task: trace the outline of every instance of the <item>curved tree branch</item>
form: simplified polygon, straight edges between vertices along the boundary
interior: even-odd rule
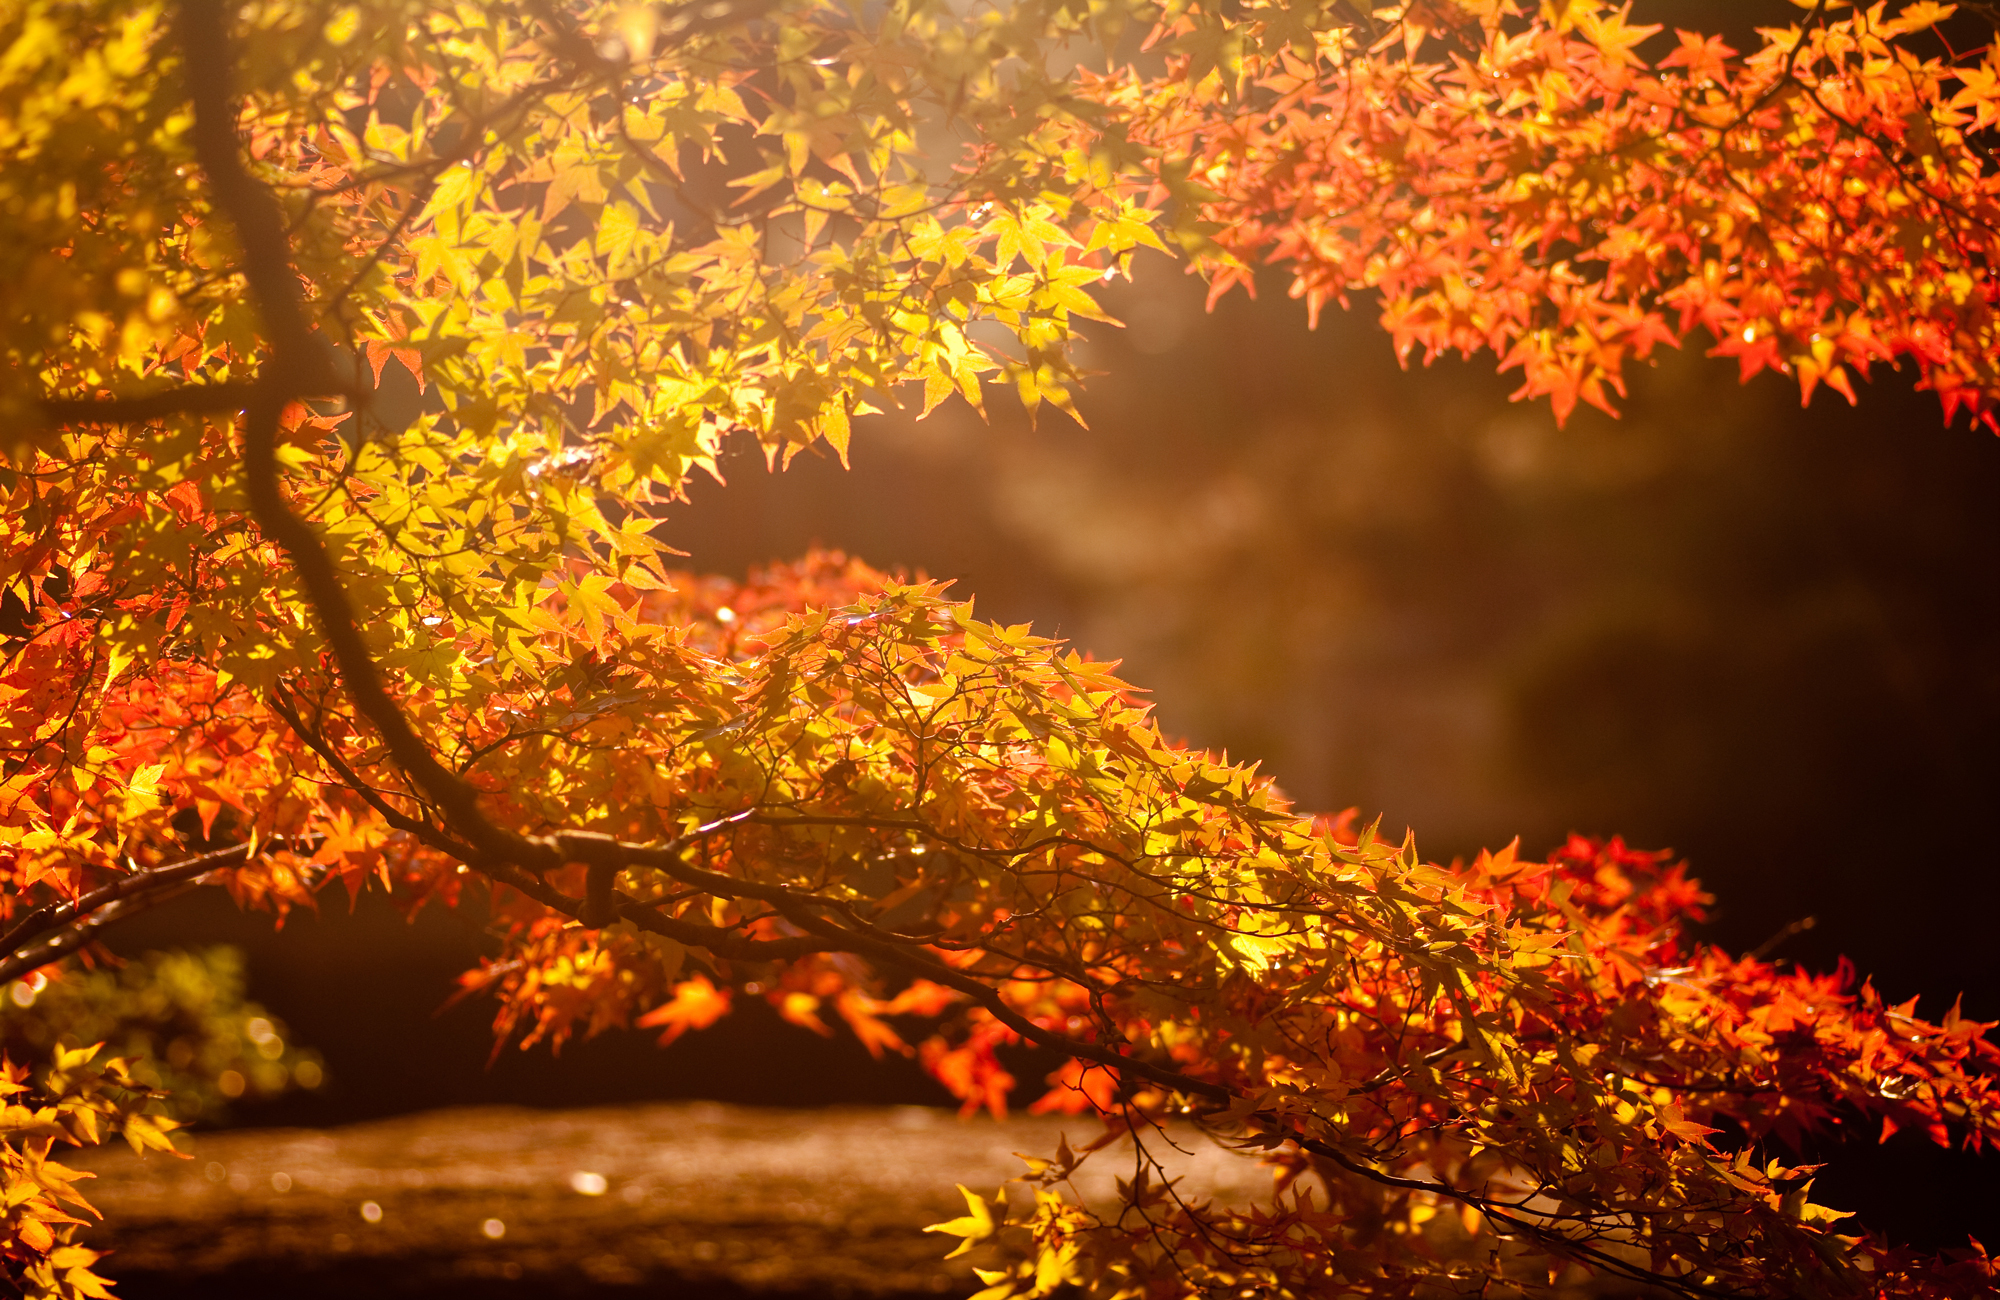
[[[12,952],[0,961],[0,985],[52,964],[93,942],[101,931],[139,911],[148,910],[196,887],[199,880],[185,880],[176,884],[164,887],[147,896],[122,898],[75,922],[71,927],[26,948]]]
[[[97,932],[114,921],[158,905],[196,885],[214,871],[245,864],[256,852],[258,846],[244,843],[183,859],[177,862],[127,875],[67,902],[45,905],[23,915],[0,939],[0,984],[46,965],[90,942]],[[318,837],[266,841],[268,845],[294,849],[318,844]]]
[[[331,554],[311,527],[284,500],[276,444],[284,405],[303,396],[344,390],[313,330],[298,276],[292,266],[282,210],[268,189],[245,170],[235,127],[238,116],[231,88],[235,63],[223,0],[183,0],[178,30],[194,118],[195,149],[217,205],[235,230],[245,252],[244,270],[274,353],[243,408],[243,465],[252,518],[282,550],[306,590],[347,691],[409,777],[444,810],[450,826],[483,854],[521,861],[545,860],[526,839],[495,826],[479,809],[474,788],[443,766],[415,732],[383,684]]]
[[[45,905],[28,912],[0,938],[0,957],[5,957],[113,903],[199,877],[219,868],[243,864],[249,858],[253,846],[241,844],[123,877],[68,902]]]
[[[234,93],[235,61],[227,22],[234,9],[220,0],[183,0],[177,23],[186,87],[194,112],[192,133],[196,154],[216,204],[229,219],[244,252],[243,270],[275,354],[276,384],[289,390],[284,397],[343,391],[347,386],[334,372],[311,327],[298,274],[294,269],[282,210],[268,188],[251,176],[241,160],[237,131],[240,109]]]
[[[43,416],[55,424],[122,423],[144,423],[177,414],[238,412],[247,405],[256,386],[248,383],[233,382],[209,384],[190,384],[146,394],[98,399],[82,398],[46,399],[39,404]]]

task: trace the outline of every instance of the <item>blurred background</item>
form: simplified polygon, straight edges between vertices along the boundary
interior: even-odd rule
[[[732,449],[721,485],[704,481],[665,532],[695,570],[736,574],[820,544],[951,583],[987,616],[1064,637],[1151,691],[1167,733],[1262,765],[1305,809],[1359,808],[1440,861],[1520,839],[1531,855],[1580,830],[1681,853],[1718,898],[1707,938],[1825,969],[1846,955],[1890,997],[2000,1019],[1996,801],[2000,740],[2000,437],[1942,425],[1935,400],[1885,371],[1852,408],[1824,391],[1809,410],[1779,376],[1739,385],[1733,365],[1675,352],[1640,373],[1621,420],[1586,409],[1560,429],[1544,405],[1513,405],[1488,359],[1401,370],[1365,306],[1310,331],[1278,281],[1204,311],[1204,286],[1161,259],[1107,292],[1122,327],[1094,331],[1086,360],[1101,372],[1079,399],[1088,430],[1046,410],[1037,428],[1001,393],[986,424],[956,400],[923,421],[880,415],[856,429],[852,471],[811,455],[772,475],[753,446]],[[248,992],[325,1070],[320,1088],[230,1107],[234,1123],[323,1124],[484,1100],[554,1107],[680,1096],[788,1106],[945,1100],[908,1062],[874,1063],[850,1040],[820,1041],[754,1006],[661,1052],[639,1034],[488,1060],[488,1008],[439,1008],[483,941],[470,920],[429,911],[410,924],[379,904],[292,918],[281,935],[219,898],[197,896],[131,924],[113,942],[123,952],[223,941],[246,951]],[[1909,1240],[1947,1245],[1997,1223],[1992,1163],[1864,1134],[1821,1180],[1818,1194]]]
[[[1167,733],[1262,765],[1303,808],[1358,807],[1441,861],[1521,838],[1531,854],[1577,830],[1680,851],[1718,895],[1712,938],[1748,950],[1809,915],[1818,923],[1776,951],[1819,965],[1847,954],[1893,998],[1923,993],[1933,1014],[1964,991],[1969,1012],[2000,1016],[1992,925],[2000,844],[1992,819],[2000,737],[2000,437],[1942,425],[1935,400],[1885,371],[1855,408],[1825,393],[1807,410],[1782,376],[1739,385],[1733,364],[1675,352],[1639,373],[1621,420],[1585,408],[1559,429],[1544,404],[1514,405],[1487,358],[1402,371],[1368,310],[1337,315],[1312,334],[1278,282],[1203,312],[1203,286],[1161,260],[1109,295],[1126,328],[1096,330],[1087,357],[1101,371],[1079,400],[1088,431],[1049,411],[1034,430],[1018,410],[996,402],[990,427],[956,404],[919,423],[884,417],[856,435],[853,472],[806,458],[774,477],[747,448],[725,465],[729,488],[704,483],[666,532],[695,568],[733,572],[820,543],[952,582],[990,618],[1033,623],[1122,669],[1152,695]]]

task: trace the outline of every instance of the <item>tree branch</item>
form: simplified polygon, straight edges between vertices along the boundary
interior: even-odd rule
[[[0,984],[46,965],[89,943],[100,929],[136,911],[154,907],[198,884],[209,873],[248,862],[256,847],[247,843],[205,853],[157,868],[129,874],[67,902],[40,906],[23,915],[0,939]],[[294,849],[321,842],[318,836],[272,840],[265,843]]]
[[[195,887],[198,881],[186,880],[159,890],[154,896],[142,898],[127,897],[110,904],[66,930],[24,951],[15,952],[0,961],[0,985],[53,963],[94,941],[100,931],[136,911],[158,905]]]
[[[792,959],[825,949],[825,945],[805,939],[757,940],[716,927],[681,921],[613,890],[618,864],[588,861],[590,891],[585,900],[577,900],[511,864],[482,858],[477,850],[394,808],[346,762],[324,737],[306,725],[286,702],[273,696],[268,704],[336,773],[345,785],[366,801],[390,824],[465,865],[557,912],[576,919],[589,928],[600,928],[622,918],[638,927],[727,959],[769,961]],[[742,819],[733,815],[697,829],[671,843],[681,847]],[[609,837],[581,836],[583,843],[595,846]]]
[[[251,513],[261,530],[280,546],[305,588],[349,694],[382,737],[391,754],[423,791],[444,808],[448,823],[483,854],[530,862],[547,860],[526,838],[496,828],[477,808],[476,791],[437,761],[384,688],[331,555],[315,532],[284,501],[276,452],[280,417],[286,402],[311,393],[341,391],[344,386],[318,345],[290,257],[282,211],[268,189],[247,172],[240,157],[232,92],[234,61],[223,0],[183,0],[178,32],[195,120],[195,150],[219,208],[234,227],[245,251],[244,270],[275,354],[244,405],[243,462]]]
[[[43,416],[54,424],[137,424],[185,413],[216,413],[241,411],[248,403],[255,386],[248,383],[231,382],[187,385],[140,395],[100,398],[45,398],[39,405]]]
[[[177,21],[187,91],[194,110],[192,136],[197,157],[218,207],[230,219],[244,252],[244,272],[275,354],[287,399],[307,392],[337,393],[348,387],[333,371],[312,330],[299,277],[293,267],[282,209],[268,189],[249,174],[240,157],[237,125],[241,112],[234,94],[235,62],[227,21],[236,10],[222,0],[183,0]]]
[[[243,864],[251,854],[250,844],[240,844],[146,871],[129,874],[66,903],[44,905],[27,913],[0,938],[0,956],[10,956],[23,947],[71,924],[110,904],[180,882],[191,880],[223,867]]]
[[[349,695],[381,736],[394,759],[420,788],[444,809],[448,824],[480,854],[535,865],[557,865],[533,842],[493,825],[479,810],[474,789],[439,763],[384,688],[331,555],[317,534],[284,501],[276,452],[280,417],[286,402],[311,393],[340,391],[344,386],[319,347],[290,258],[282,212],[269,190],[248,173],[240,159],[231,86],[234,61],[222,0],[184,0],[178,31],[195,119],[193,134],[197,157],[208,178],[217,205],[236,230],[245,251],[244,270],[275,354],[244,406],[243,463],[251,512],[260,529],[279,546],[304,586]]]
[[[356,773],[326,738],[315,729],[308,727],[291,707],[274,693],[266,703],[325,762],[333,769],[344,785],[367,803],[393,828],[404,832],[462,862],[469,863],[479,856],[477,851],[453,839],[429,823],[403,813],[388,802],[378,790]]]
[[[1027,1041],[1073,1057],[1093,1061],[1174,1090],[1226,1104],[1242,1095],[1234,1087],[1208,1081],[1042,1027],[1006,1004],[996,989],[929,956],[918,948],[859,933],[812,913],[811,907],[832,904],[786,888],[746,881],[697,868],[678,857],[685,843],[657,846],[628,845],[598,833],[566,832],[553,836],[567,860],[584,861],[607,880],[625,865],[648,865],[706,891],[765,901],[796,926],[825,940],[824,948],[869,957],[962,992]],[[1562,1257],[1575,1258],[1624,1278],[1659,1286],[1685,1296],[1722,1300],[1739,1294],[1646,1269],[1537,1219],[1530,1210],[1440,1181],[1406,1178],[1378,1170],[1334,1145],[1301,1132],[1283,1117],[1263,1116],[1283,1137],[1363,1178],[1393,1188],[1441,1196],[1478,1209],[1507,1234],[1524,1237]],[[581,917],[584,909],[558,894],[570,906],[559,909]],[[616,910],[638,922],[637,908],[622,906]]]
[[[675,940],[687,946],[700,948],[727,960],[760,961],[792,960],[816,953],[841,950],[839,946],[804,937],[763,941],[716,927],[689,922],[666,916],[654,907],[615,893],[611,899],[611,918],[630,921],[636,928]],[[508,864],[473,862],[467,865],[559,913],[581,921],[587,906],[527,873]]]

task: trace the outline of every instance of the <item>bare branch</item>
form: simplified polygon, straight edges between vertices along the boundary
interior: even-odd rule
[[[187,385],[145,394],[101,398],[50,398],[38,404],[44,417],[54,424],[141,424],[178,414],[239,412],[247,405],[255,388],[251,383],[227,383]]]
[[[10,954],[111,904],[173,884],[195,879],[217,869],[247,862],[252,850],[250,844],[240,844],[141,872],[129,874],[66,903],[45,905],[25,914],[0,940],[0,954]]]
[[[35,908],[18,920],[0,939],[0,984],[46,965],[90,943],[98,932],[115,921],[157,906],[204,882],[203,878],[216,871],[247,863],[258,849],[247,843],[205,853],[152,869],[131,873],[70,901]],[[321,837],[309,836],[265,841],[268,846],[295,850],[319,845]]]
[[[100,932],[114,923],[142,910],[147,910],[196,887],[197,881],[187,880],[160,890],[156,895],[142,898],[125,897],[75,923],[73,927],[0,960],[0,985],[56,962],[93,942]]]

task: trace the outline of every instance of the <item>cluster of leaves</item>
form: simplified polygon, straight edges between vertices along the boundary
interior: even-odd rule
[[[1705,900],[1680,867],[1612,842],[1574,838],[1544,863],[1522,862],[1509,850],[1413,883],[1437,905],[1540,932],[1508,966],[1538,973],[1516,982],[1509,998],[1524,1075],[1504,1081],[1484,1063],[1456,1081],[1456,1064],[1481,1057],[1469,1035],[1411,1015],[1412,1001],[1350,974],[1336,998],[1296,1001],[1263,987],[1252,1024],[1280,1018],[1270,1090],[1208,1121],[1245,1149],[1268,1148],[1281,1177],[1275,1204],[1249,1210],[1186,1200],[1153,1153],[1166,1139],[1157,1094],[1127,1092],[1096,1141],[1029,1164],[1025,1197],[968,1198],[970,1214],[932,1230],[1012,1247],[1018,1266],[983,1272],[992,1297],[1048,1295],[1069,1284],[1107,1295],[1152,1291],[1169,1261],[1184,1286],[1289,1294],[1408,1294],[1413,1286],[1578,1285],[1625,1262],[1667,1272],[1695,1252],[1685,1233],[1773,1262],[1782,1251],[1770,1225],[1792,1221],[1829,1230],[1786,1263],[1776,1294],[1828,1294],[1821,1272],[1834,1252],[1857,1244],[1830,1231],[1845,1216],[1809,1202],[1812,1171],[1753,1157],[1763,1140],[1794,1138],[1859,1114],[1895,1126],[1971,1120],[1981,1143],[1994,1136],[1996,1051],[1980,1026],[1953,1015],[1931,1026],[1842,973],[1816,976],[1686,943],[1679,931]],[[1971,1294],[1991,1287],[1994,1265],[1978,1243],[1939,1260],[1882,1250],[1870,1261],[1874,1294]],[[1526,1210],[1580,1228],[1579,1206],[1629,1196],[1645,1181],[1674,1191],[1651,1206],[1630,1202],[1572,1254],[1526,1250],[1504,1221]],[[1139,1143],[1115,1207],[1090,1206],[1071,1180],[1081,1164],[1130,1130],[1159,1134]],[[1294,1115],[1337,1098],[1343,1139],[1370,1131],[1374,1163],[1362,1164],[1352,1147],[1301,1145],[1273,1115]],[[1713,1221],[1690,1207],[1711,1204],[1705,1183],[1748,1193],[1736,1215]],[[1515,1125],[1542,1130],[1538,1158],[1521,1161],[1526,1131],[1501,1133]],[[1635,1145],[1607,1163],[1597,1145],[1622,1133]],[[1477,1196],[1440,1196],[1439,1183],[1482,1189]],[[1403,1163],[1406,1177],[1377,1178],[1385,1163]]]
[[[58,1052],[94,1042],[130,1062],[130,1072],[150,1090],[163,1094],[166,1113],[183,1122],[224,1118],[233,1099],[277,1097],[295,1086],[316,1088],[325,1076],[318,1055],[289,1042],[285,1025],[256,1003],[245,1000],[242,955],[235,947],[214,946],[201,949],[146,953],[116,967],[91,970],[61,969],[52,980],[43,974],[13,983],[0,1007],[0,1049],[10,1061],[45,1067]]]
[[[174,1152],[170,1135],[178,1123],[157,1113],[157,1095],[132,1074],[131,1062],[121,1059],[98,1060],[101,1044],[78,1048],[56,1048],[40,1087],[31,1085],[27,1068],[0,1061],[0,1185],[6,1189],[4,1214],[0,1214],[0,1267],[16,1293],[60,1300],[110,1300],[105,1281],[91,1270],[102,1255],[75,1243],[76,1233],[89,1222],[78,1214],[97,1215],[75,1185],[89,1175],[48,1158],[56,1141],[77,1147],[95,1145],[112,1135],[123,1135],[135,1151]]]
[[[680,750],[698,784],[612,800],[607,809],[687,809],[677,826],[599,824],[625,840],[686,842],[687,855],[619,875],[621,923],[585,930],[506,886],[492,892],[513,940],[472,982],[503,994],[501,1029],[539,1037],[638,1022],[675,1035],[726,1013],[735,986],[810,1028],[835,1012],[872,1048],[912,1052],[969,1104],[1001,1109],[1013,1085],[995,1049],[1027,1040],[1074,1053],[1037,1108],[1103,1112],[1112,1138],[1136,1134],[1142,1171],[1159,1121],[1184,1112],[1283,1168],[1292,1193],[1258,1211],[1181,1202],[1160,1179],[1136,1178],[1111,1213],[1059,1196],[1074,1159],[1037,1168],[1041,1189],[1019,1226],[1020,1267],[992,1275],[994,1300],[1079,1285],[1104,1295],[1252,1288],[1261,1294],[1404,1294],[1416,1284],[1567,1284],[1569,1266],[1696,1284],[1837,1294],[1857,1273],[1882,1294],[1951,1294],[1992,1273],[1984,1254],[1926,1260],[1835,1229],[1842,1217],[1807,1200],[1811,1172],[1751,1154],[1847,1119],[1990,1142],[2000,1134],[2000,1053],[1969,1020],[1929,1024],[1840,975],[1819,977],[1687,944],[1680,931],[1705,900],[1679,869],[1615,843],[1572,842],[1545,864],[1492,854],[1461,870],[1427,866],[1405,845],[1294,817],[1253,774],[1164,744],[1121,682],[1019,629],[992,628],[927,589],[895,587],[849,565],[855,600],[778,621],[771,593],[788,579],[825,595],[837,574],[828,559],[741,588],[685,583],[672,622],[728,663],[693,680],[735,680],[731,699],[707,704],[621,648],[614,747],[551,736],[493,787],[513,800],[584,779],[593,761]],[[1006,1220],[989,1215],[961,1235],[1004,1238]],[[946,1011],[910,1042],[899,1017]],[[729,937],[690,945],[702,925]]]
[[[1679,931],[1704,900],[1679,869],[1619,845],[1574,841],[1544,865],[1493,854],[1460,871],[1427,866],[1402,846],[1298,819],[1253,774],[1165,745],[1115,677],[1020,630],[980,624],[968,608],[825,557],[738,588],[675,576],[676,591],[630,602],[718,660],[697,673],[603,633],[619,670],[577,733],[539,737],[488,786],[516,825],[550,825],[578,786],[616,790],[596,825],[626,841],[684,843],[686,854],[621,871],[620,923],[581,929],[516,888],[493,891],[512,943],[468,982],[502,993],[501,1030],[539,1038],[638,1022],[677,1035],[727,1012],[733,984],[810,1028],[837,1012],[871,1048],[914,1052],[969,1104],[1001,1109],[1013,1083],[994,1050],[1026,1039],[1077,1053],[1037,1108],[1103,1111],[1117,1137],[1189,1109],[1243,1148],[1270,1152],[1301,1191],[1258,1213],[1178,1202],[1158,1181],[1135,1180],[1120,1212],[1102,1216],[1053,1192],[1075,1166],[1067,1157],[1043,1170],[1020,1269],[993,1275],[995,1299],[1082,1283],[1102,1295],[1177,1288],[1401,1294],[1420,1280],[1525,1284],[1552,1260],[1731,1286],[1732,1260],[1754,1259],[1757,1278],[1787,1291],[1832,1290],[1851,1267],[1887,1294],[1947,1293],[1989,1273],[1984,1255],[1927,1261],[1834,1231],[1840,1217],[1807,1201],[1810,1173],[1750,1154],[1848,1118],[1988,1142],[2000,1134],[2000,1054],[1972,1021],[1928,1024],[1840,974],[1821,978],[1686,944]],[[911,1044],[885,1018],[942,1011],[965,1008]],[[829,603],[846,584],[848,601],[787,616],[773,596],[791,585]],[[676,753],[683,784],[660,791],[661,766],[635,754]],[[544,878],[585,893],[583,865]],[[666,807],[684,810],[676,824],[630,822]]]
[[[953,392],[979,403],[981,376],[1002,369],[1028,399],[1068,403],[1070,316],[1097,314],[1081,287],[1155,235],[1105,167],[1065,149],[1075,89],[1015,57],[1076,26],[1060,5],[1036,4],[967,21],[936,5],[898,3],[867,23],[837,4],[753,4],[681,9],[428,4],[382,0],[338,8],[268,3],[248,14],[235,76],[248,98],[238,124],[286,216],[291,258],[313,289],[317,330],[376,371],[391,357],[422,369],[435,394],[421,425],[506,443],[515,476],[537,466],[631,490],[647,479],[674,493],[689,466],[710,461],[723,431],[747,430],[784,455],[823,437],[843,449],[850,415],[915,380],[932,403]],[[39,399],[160,371],[221,383],[243,376],[260,328],[193,169],[191,128],[163,5],[18,5],[7,24],[4,202],[20,238],[0,272],[29,291],[7,336],[12,410],[24,421]],[[143,250],[74,242],[79,210],[108,241],[157,230]],[[1017,345],[1006,364],[968,332],[983,324]]]
[[[1798,0],[1802,22],[1761,30],[1759,46],[1744,57],[1715,37],[1682,30],[1657,62],[1640,53],[1662,28],[1629,24],[1629,5],[1429,0],[1319,27],[1292,5],[1243,6],[1253,21],[1226,26],[1196,10],[1165,24],[1170,74],[1098,83],[1134,138],[1158,149],[1163,187],[1192,195],[1214,242],[1214,291],[1247,281],[1259,260],[1285,265],[1312,311],[1366,289],[1380,292],[1385,323],[1402,355],[1490,349],[1524,374],[1519,396],[1549,396],[1560,418],[1580,399],[1611,411],[1625,365],[1702,328],[1748,377],[1768,367],[1796,377],[1807,400],[1822,382],[1854,400],[1852,375],[1909,358],[1950,415],[1963,410],[1994,426],[2000,291],[1990,271],[2000,233],[2000,172],[1992,165],[1991,130],[2000,117],[2000,67],[1987,30],[1945,32],[1955,6]]]
[[[1000,1108],[1013,1083],[995,1052],[1025,1041],[1067,1056],[1043,1108],[1097,1108],[1143,1144],[1153,1119],[1183,1111],[1292,1175],[1283,1197],[1256,1212],[1181,1204],[1154,1179],[1129,1180],[1120,1213],[1102,1217],[1042,1187],[1022,1269],[995,1276],[1000,1296],[1079,1283],[1108,1298],[1227,1287],[1278,1295],[1555,1286],[1575,1266],[1683,1293],[1949,1295],[1987,1261],[1916,1258],[1837,1226],[1758,1144],[1853,1115],[1981,1145],[1995,1137],[1994,1052],[1977,1024],[1926,1024],[1868,994],[1682,944],[1691,885],[1618,846],[1576,845],[1549,865],[1491,856],[1462,871],[1298,813],[1256,771],[1167,743],[1110,668],[944,596],[823,555],[738,587],[668,571],[653,526],[732,430],[783,460],[821,440],[844,455],[851,415],[920,385],[925,406],[1006,379],[1030,402],[1068,402],[1067,339],[1095,281],[1166,232],[1214,257],[1267,227],[1222,188],[1206,130],[1237,122],[1239,165],[1322,111],[1304,87],[1460,86],[1425,60],[1423,33],[1474,29],[1611,76],[1617,26],[1602,13],[1451,19],[1458,9],[1345,16],[1330,7],[1019,3],[961,14],[948,5],[518,3],[22,0],[0,20],[0,275],[42,288],[0,326],[10,453],[0,473],[0,765],[0,979],[17,979],[85,946],[105,923],[203,881],[282,914],[336,881],[450,903],[481,894],[507,947],[466,982],[498,997],[500,1031],[534,1043],[631,1023],[678,1035],[757,995],[809,1028],[840,1016],[875,1050],[913,1053],[972,1107]],[[1528,70],[1501,117],[1565,122],[1557,151],[1591,148],[1581,117],[1624,132],[1627,101]],[[1329,147],[1381,163],[1366,199],[1386,212],[1444,166],[1388,127]],[[1169,46],[1164,74],[1077,74],[1075,48],[1151,34]],[[1532,204],[1452,215],[1453,238],[1503,248]],[[1539,194],[1535,156],[1496,149],[1469,174]],[[1941,283],[1857,265],[1862,289],[1915,305]],[[1294,217],[1339,223],[1333,190],[1286,196]],[[1477,311],[1528,301],[1521,281],[1492,282]],[[1974,138],[1932,130],[1957,178]],[[1991,355],[1976,331],[1950,342],[1967,366]],[[1438,138],[1485,139],[1433,113]],[[1757,292],[1793,292],[1769,265]]]

